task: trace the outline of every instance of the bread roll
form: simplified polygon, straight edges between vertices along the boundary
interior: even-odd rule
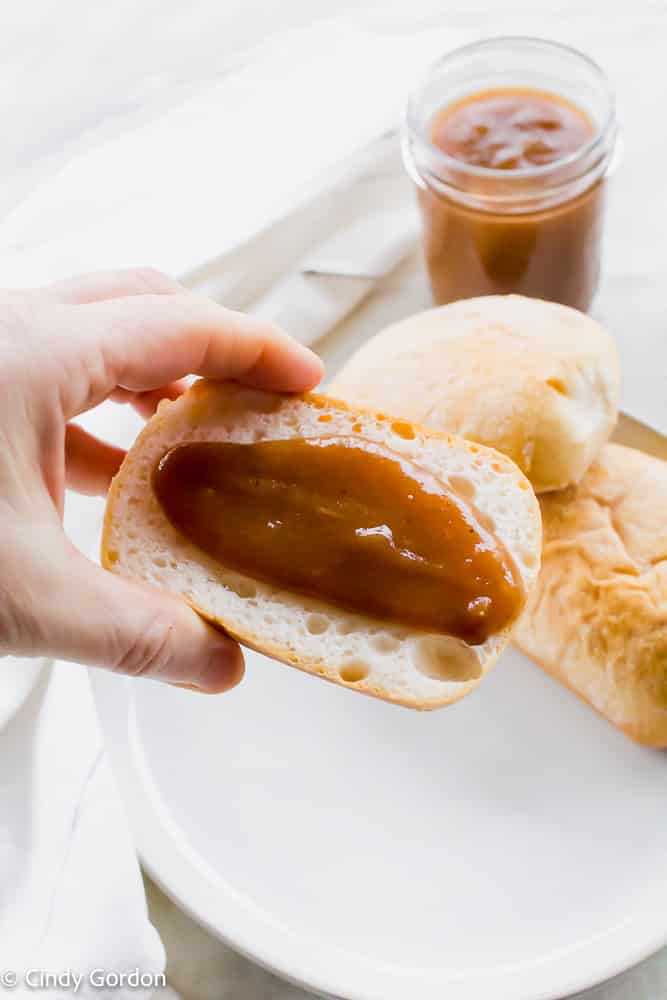
[[[424,710],[454,702],[474,689],[508,642],[510,628],[474,646],[443,634],[432,634],[350,612],[244,576],[209,558],[175,530],[158,503],[151,485],[152,470],[167,450],[184,441],[251,441],[336,435],[355,436],[386,444],[470,498],[514,560],[526,593],[530,591],[538,571],[541,537],[539,507],[531,487],[510,459],[463,440],[359,410],[321,395],[285,396],[202,380],[175,402],[163,402],[127,456],[112,485],[107,506],[102,544],[102,562],[111,571],[138,578],[183,596],[204,618],[220,625],[240,642],[303,670],[370,695]]]
[[[601,326],[577,310],[553,303],[511,295],[464,300],[420,313],[381,331],[349,360],[330,386],[333,394],[353,404],[385,410],[442,431],[447,431],[493,447],[511,457],[530,480],[536,492],[554,490],[578,482],[613,430],[617,415],[619,388],[619,363],[614,342]]]
[[[637,742],[659,747],[667,746],[667,463],[630,448],[609,443],[578,487],[540,498],[544,529],[543,564],[538,583],[515,633],[515,640],[522,650]]]

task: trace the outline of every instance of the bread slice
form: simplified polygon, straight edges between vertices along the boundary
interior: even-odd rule
[[[445,635],[420,632],[408,627],[345,611],[321,601],[295,595],[222,566],[191,544],[172,527],[154,496],[150,475],[161,456],[170,448],[185,441],[230,441],[241,442],[336,435],[359,436],[387,445],[470,497],[515,561],[527,595],[538,573],[541,538],[539,507],[529,483],[509,459],[489,449],[378,414],[351,409],[344,404],[320,395],[286,396],[202,379],[175,402],[163,402],[128,454],[109,492],[102,543],[102,564],[114,572],[138,578],[183,596],[198,612],[244,644],[295,667],[373,696],[419,709],[434,708],[460,699],[477,685],[508,642],[510,628],[475,647]]]
[[[382,409],[442,431],[454,433],[495,448],[511,457],[528,477],[537,493],[563,488],[579,481],[613,430],[616,421],[620,379],[619,359],[613,339],[598,323],[584,314],[559,304],[512,295],[463,300],[416,314],[381,331],[355,353],[331,383],[331,393],[355,405]]]
[[[577,488],[541,497],[544,531],[543,565],[537,585],[515,633],[515,641],[523,651],[633,739],[648,746],[667,747],[667,463],[630,448],[609,443]]]

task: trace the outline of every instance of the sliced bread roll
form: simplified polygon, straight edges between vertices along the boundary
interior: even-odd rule
[[[512,295],[463,300],[417,314],[385,329],[362,347],[340,371],[330,387],[332,393],[352,404],[385,410],[442,431],[454,433],[495,448],[511,457],[528,477],[537,493],[562,488],[579,481],[612,431],[616,421],[620,378],[619,360],[613,340],[601,326],[586,315],[563,305]]]
[[[303,670],[370,695],[423,710],[455,702],[473,689],[493,664],[509,639],[510,627],[474,646],[447,635],[434,634],[360,614],[256,580],[218,563],[182,536],[167,518],[152,488],[153,469],[168,450],[184,442],[252,442],[293,438],[358,437],[390,447],[473,504],[513,560],[522,585],[522,607],[537,577],[541,540],[539,506],[529,483],[510,460],[489,449],[380,415],[348,408],[345,404],[320,395],[286,396],[202,380],[176,401],[161,406],[126,457],[109,493],[102,543],[102,562],[112,572],[139,578],[182,596],[203,616],[246,645]]]
[[[667,463],[630,448],[609,443],[578,487],[541,498],[544,532],[543,564],[537,585],[515,633],[515,640],[522,650],[633,739],[648,745],[667,748]]]

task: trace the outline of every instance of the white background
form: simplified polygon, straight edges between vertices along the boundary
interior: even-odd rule
[[[637,364],[664,379],[665,311],[664,285],[667,266],[667,190],[664,125],[667,96],[667,6],[647,0],[631,3],[521,0],[492,3],[479,0],[455,0],[451,3],[356,4],[346,0],[118,0],[100,5],[83,0],[3,0],[0,14],[0,220],[33,187],[79,151],[140,124],[243,65],[248,51],[278,31],[349,11],[400,31],[401,26],[432,18],[480,36],[507,33],[535,34],[571,42],[595,55],[612,76],[618,92],[625,139],[625,159],[617,181],[611,210],[603,298],[605,314],[637,336]],[[279,983],[200,934],[154,894],[154,904],[172,962],[173,980],[188,997],[245,1000],[285,1000],[302,994]],[[616,1000],[640,997],[639,979],[606,994]],[[100,183],[113,184],[113,178],[101,178]]]

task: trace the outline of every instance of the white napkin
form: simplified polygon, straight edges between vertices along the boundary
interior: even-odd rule
[[[253,315],[279,323],[303,344],[313,344],[332,329],[373,291],[380,279],[392,271],[412,250],[417,240],[418,222],[414,200],[400,169],[398,141],[394,135],[372,145],[373,156],[366,172],[351,180],[344,191],[339,194],[335,206],[338,223],[336,230],[308,250],[295,266],[251,306]]]
[[[205,276],[209,262],[243,242],[246,252],[258,233],[347,175],[356,153],[395,124],[408,85],[425,62],[460,39],[443,30],[373,34],[340,20],[280,37],[246,68],[156,122],[79,157],[43,185],[10,215],[0,231],[0,265],[5,286],[31,286],[82,270],[147,262],[185,279]],[[138,866],[104,752],[85,671],[68,663],[43,670],[24,662],[10,670],[0,662],[0,707],[5,693],[5,725],[0,731],[0,956],[3,968],[72,969],[85,977],[90,969],[160,971],[165,956],[148,920]],[[93,553],[100,524],[101,502],[71,496],[67,503],[66,526],[79,548]],[[128,412],[108,404],[83,420],[90,429],[125,446],[132,439],[139,422]],[[142,997],[141,990],[114,990],[116,1000]],[[27,680],[16,681],[23,668],[34,673],[33,689]],[[375,266],[386,269],[392,262],[385,259]],[[45,989],[44,997],[63,995]]]
[[[130,973],[136,969],[154,976],[162,971],[165,957],[158,936],[149,923],[137,862],[128,833],[127,825],[104,751],[84,668],[66,663],[44,671],[12,720],[3,729],[0,740],[0,785],[2,804],[0,827],[0,931],[2,970],[16,973],[18,994],[30,993],[23,979],[28,969],[45,970],[63,975],[70,970],[83,978],[77,997],[100,997],[89,978],[94,969]],[[118,1000],[148,997],[153,990],[115,990]],[[27,661],[2,662],[3,673],[31,666]],[[57,995],[45,989],[39,995]]]

